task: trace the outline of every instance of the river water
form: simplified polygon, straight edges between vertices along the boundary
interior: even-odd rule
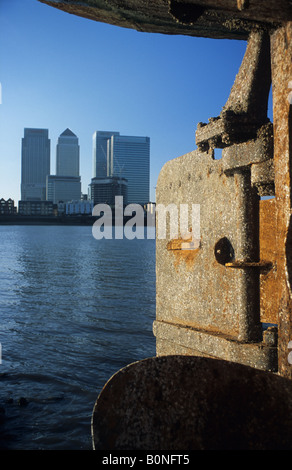
[[[93,407],[97,396],[108,379],[121,368],[133,362],[155,355],[155,339],[151,330],[155,314],[155,239],[96,240],[92,235],[92,226],[0,226],[0,277],[1,283],[0,306],[0,333],[1,353],[0,376],[0,449],[49,450],[83,450],[92,449],[90,424]]]

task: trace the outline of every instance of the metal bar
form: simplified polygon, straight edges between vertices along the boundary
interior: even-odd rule
[[[273,265],[271,262],[266,261],[252,262],[248,262],[239,260],[235,260],[234,262],[227,263],[226,262],[225,267],[232,268],[244,269],[245,268],[255,268],[267,270],[265,269],[271,269]]]
[[[250,170],[236,170],[234,174],[234,179],[237,203],[237,243],[236,258],[246,262],[257,262],[259,259],[259,233],[257,229],[258,225],[258,210],[259,206],[258,199],[251,185],[251,181]],[[238,339],[244,342],[261,341],[262,337],[260,318],[259,278],[259,271],[252,269],[246,268],[238,271],[238,295],[240,307],[239,314],[239,332]]]

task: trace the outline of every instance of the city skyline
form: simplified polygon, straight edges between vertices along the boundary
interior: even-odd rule
[[[98,129],[118,129],[122,135],[142,135],[151,137],[150,188],[150,200],[155,200],[155,187],[159,173],[165,162],[196,149],[195,132],[198,122],[207,122],[210,117],[219,115],[228,97],[246,49],[246,41],[217,40],[143,33],[96,22],[62,12],[34,0],[0,0],[0,31],[1,53],[0,59],[2,98],[0,109],[0,198],[20,200],[20,170],[21,140],[24,127],[49,128],[53,149],[62,130],[68,128],[78,135],[80,147],[80,174],[82,178],[82,192],[87,194],[87,187],[92,177],[92,135]],[[51,169],[54,156],[52,150]]]
[[[55,155],[55,173],[51,172],[51,139],[49,139],[49,129],[31,128],[25,128],[22,140],[22,153],[21,164],[22,168],[21,191],[21,200],[44,200],[51,201],[55,204],[61,202],[65,203],[74,200],[81,200],[83,194],[90,197],[93,180],[110,179],[114,178],[125,179],[127,187],[127,203],[144,205],[149,202],[150,156],[150,138],[146,136],[121,136],[120,132],[98,131],[94,132],[92,141],[93,145],[93,174],[91,179],[88,183],[86,192],[81,191],[81,176],[79,172],[80,163],[79,159],[80,149],[78,137],[71,129],[67,128],[58,136]],[[86,187],[86,182],[83,182],[83,187]]]

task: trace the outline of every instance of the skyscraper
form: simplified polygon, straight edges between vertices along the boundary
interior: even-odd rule
[[[56,148],[56,176],[71,176],[79,177],[79,163],[80,153],[78,141],[78,137],[68,128],[59,136],[58,141]]]
[[[56,148],[56,175],[47,175],[46,194],[47,201],[52,201],[54,204],[63,203],[74,200],[80,200],[81,196],[81,177],[79,176],[80,160],[80,149],[77,136],[68,128],[59,136]]]
[[[128,183],[128,204],[132,203],[144,205],[149,201],[150,167],[150,137],[145,137],[112,135],[110,140],[108,142],[108,168],[109,176],[122,177],[127,179]]]
[[[28,200],[35,201],[46,200],[46,178],[50,173],[50,140],[48,137],[48,130],[46,129],[24,128],[24,136],[22,139],[21,166],[21,200],[25,201]]]
[[[96,131],[93,135],[93,178],[101,178],[109,176],[108,174],[107,153],[107,141],[114,135],[119,135],[119,132],[105,131]]]

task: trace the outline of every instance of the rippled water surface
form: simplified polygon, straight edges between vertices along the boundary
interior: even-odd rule
[[[0,226],[1,245],[0,264],[1,291],[0,298],[0,341],[2,349],[2,361],[0,365],[0,449],[65,449],[91,449],[90,419],[94,403],[103,386],[113,373],[129,363],[155,355],[155,340],[152,330],[152,325],[155,315],[155,241],[151,239],[137,240],[94,240],[91,227],[65,226]]]

